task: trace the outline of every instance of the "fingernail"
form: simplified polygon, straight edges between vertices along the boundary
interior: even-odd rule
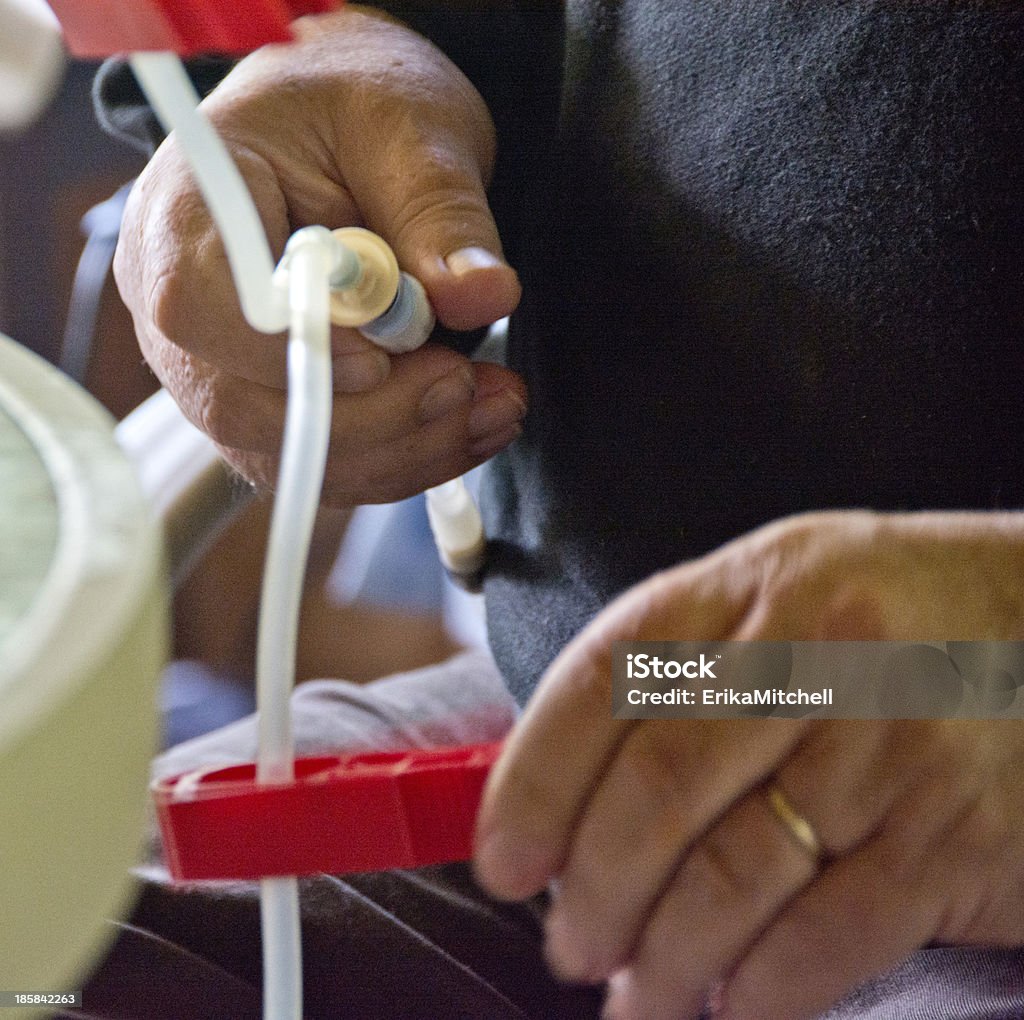
[[[479,459],[488,459],[502,450],[520,436],[522,432],[522,426],[518,423],[491,434],[488,434],[470,443],[468,447],[468,453],[473,457]]]
[[[334,389],[339,392],[356,393],[367,391],[381,384],[387,377],[390,371],[390,359],[384,351],[375,349],[337,356],[333,359],[332,370]]]
[[[520,396],[512,389],[503,389],[498,392],[482,398],[475,403],[469,417],[468,425],[470,438],[476,440],[492,435],[520,423],[526,414],[527,406]]]
[[[623,971],[619,971],[608,980],[606,988],[606,995],[603,1005],[601,1016],[602,1020],[619,1020],[628,1015],[629,981],[627,974]]]
[[[539,891],[550,876],[548,856],[534,847],[522,835],[502,829],[495,829],[486,834],[481,834],[475,856],[479,876],[484,880],[486,887],[492,894],[504,899],[522,899]]]
[[[706,1014],[709,1020],[738,1020],[742,1016],[749,1015],[740,1007],[738,1011],[729,1003],[725,982],[719,982],[709,990],[706,1006]]]
[[[491,269],[504,265],[503,261],[486,249],[481,247],[474,246],[460,249],[448,255],[445,260],[447,266],[452,275],[458,277],[473,271]]]
[[[725,988],[724,983],[719,981],[712,985],[708,992],[705,1009],[708,1016],[721,1020],[724,1016],[725,1003],[724,998],[724,992]]]
[[[420,413],[422,421],[429,422],[442,418],[473,399],[475,388],[473,374],[468,368],[463,367],[455,372],[438,380],[425,393],[420,404]]]
[[[584,951],[579,934],[568,921],[563,911],[554,906],[549,912],[545,922],[545,933],[544,954],[550,968],[560,979],[574,981],[596,981],[605,975],[593,974],[591,964]]]

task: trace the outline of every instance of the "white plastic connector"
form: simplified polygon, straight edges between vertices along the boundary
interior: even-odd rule
[[[382,238],[368,230],[356,226],[332,230],[333,238],[357,257],[360,268],[358,273],[346,280],[332,280],[331,303],[331,320],[337,325],[358,328],[382,315],[391,305],[399,288],[400,272],[397,261],[391,248]]]
[[[426,491],[426,502],[428,518],[443,565],[453,574],[469,579],[482,568],[485,559],[486,541],[480,513],[462,478],[458,477]]]
[[[399,354],[417,349],[428,339],[433,330],[436,320],[426,292],[418,280],[406,273],[402,273],[397,293],[391,306],[380,316],[361,327],[359,331],[366,337],[390,353]]]
[[[357,226],[335,229],[332,236],[347,251],[354,255],[359,267],[356,272],[340,271],[332,278],[331,319],[337,325],[358,328],[363,335],[390,353],[397,354],[414,350],[427,340],[435,325],[435,317],[426,293],[421,284],[408,274],[400,272],[396,258],[390,246],[376,234]]]

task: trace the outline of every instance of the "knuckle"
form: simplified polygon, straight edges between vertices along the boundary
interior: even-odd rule
[[[187,320],[188,298],[187,287],[182,274],[177,268],[163,268],[154,278],[143,311],[148,308],[148,317],[157,331],[164,336],[175,341],[181,340],[184,333],[183,318]]]
[[[711,894],[712,902],[725,903],[740,902],[759,905],[765,898],[765,883],[761,877],[771,871],[771,862],[760,861],[753,867],[748,851],[743,850],[741,844],[720,826],[714,826],[693,849],[687,862],[687,868],[692,874],[699,875]]]
[[[115,249],[112,265],[112,272],[120,294],[126,305],[131,309],[138,285],[138,277],[140,262],[136,252],[131,249],[128,232],[123,226]]]
[[[434,237],[441,227],[449,229],[456,228],[463,236],[459,243],[488,242],[493,234],[482,190],[473,189],[467,182],[454,179],[452,169],[435,165],[420,180],[416,190],[405,197],[395,212],[395,248],[415,248],[417,240]]]
[[[655,845],[680,845],[688,841],[695,833],[693,805],[686,793],[687,787],[684,756],[679,746],[678,735],[649,724],[639,726],[630,739],[622,756],[622,765],[628,772],[630,780],[636,784],[636,789],[643,790],[650,809],[649,828],[645,837]]]
[[[185,383],[185,390],[191,411],[190,417],[197,426],[216,443],[240,449],[253,449],[256,445],[255,438],[245,419],[223,394],[224,386],[218,373],[209,374],[193,372]]]
[[[210,285],[212,258],[220,243],[202,198],[188,177],[180,177],[177,168],[167,155],[157,155],[136,184],[129,199],[117,260],[118,279],[127,281],[135,313],[170,339],[186,337],[200,315],[198,304],[204,297],[204,287]]]
[[[821,640],[832,640],[871,639],[887,633],[882,593],[871,586],[860,583],[848,583],[836,582],[824,595],[821,601],[820,616],[816,636]]]
[[[145,174],[145,170],[129,193],[123,210],[112,266],[114,277],[126,303],[137,287],[141,270],[146,260],[141,256],[145,246],[143,226],[145,217],[140,207],[145,186],[141,182]]]
[[[1013,827],[1007,813],[1002,806],[999,798],[992,796],[981,796],[962,816],[956,832],[953,845],[954,857],[961,866],[974,874],[980,869],[985,869],[1003,859],[1007,847],[1013,844]]]

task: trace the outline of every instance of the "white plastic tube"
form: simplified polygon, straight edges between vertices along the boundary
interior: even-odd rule
[[[486,542],[480,513],[462,477],[458,477],[426,491],[426,505],[430,526],[443,564],[449,572],[462,579],[471,580],[482,568],[485,556]]]
[[[287,277],[291,318],[288,348],[288,394],[282,455],[269,537],[262,590],[257,655],[257,696],[260,707],[260,756],[256,778],[266,782],[290,781],[294,775],[289,705],[293,685],[299,609],[309,544],[319,500],[328,449],[332,402],[332,383],[328,299],[332,265],[330,233],[323,228],[311,227],[297,232],[289,242],[279,275]]]
[[[294,753],[289,700],[294,686],[298,623],[305,569],[325,468],[329,438],[332,403],[329,306],[329,280],[334,262],[330,233],[323,228],[312,227],[298,232],[290,240],[280,272],[287,274],[291,318],[288,348],[288,397],[281,465],[271,523],[261,595],[256,669],[259,718],[258,782],[285,783],[294,778]],[[261,911],[264,981],[264,1017],[268,1020],[301,1020],[302,986],[300,913],[296,878],[274,878],[261,881]]]
[[[256,329],[269,333],[281,332],[288,324],[287,295],[273,281],[274,261],[255,205],[239,171],[216,132],[207,120],[196,112],[198,96],[179,58],[171,53],[152,52],[133,54],[130,58],[131,67],[154,110],[168,132],[173,130],[190,163],[206,203],[224,244],[242,309],[247,321]]]

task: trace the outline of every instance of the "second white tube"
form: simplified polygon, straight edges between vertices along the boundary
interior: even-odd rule
[[[257,699],[259,710],[259,744],[256,779],[265,783],[289,782],[294,776],[294,753],[289,700],[294,686],[298,624],[306,562],[320,494],[329,441],[332,401],[329,306],[329,279],[335,262],[330,234],[322,228],[309,228],[292,236],[281,272],[287,272],[291,321],[288,349],[288,398],[281,464],[271,524],[261,596],[257,657]],[[276,1020],[301,1020],[302,1004],[301,937],[297,879],[273,878],[261,881],[261,909],[264,974],[264,1016]]]

